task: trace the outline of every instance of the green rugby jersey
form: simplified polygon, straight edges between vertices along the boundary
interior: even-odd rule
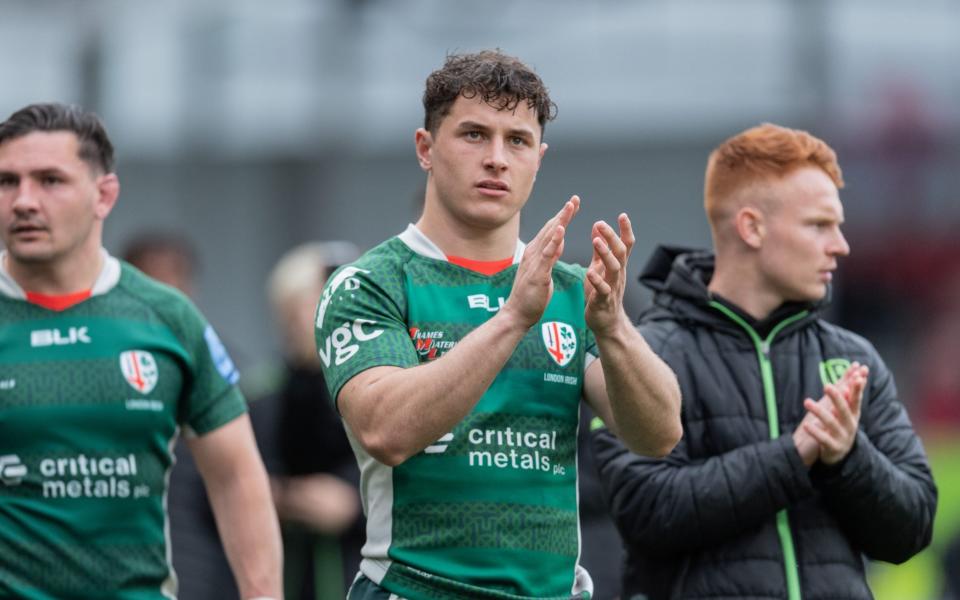
[[[234,384],[238,375],[217,336],[184,295],[149,278],[104,253],[105,265],[90,298],[59,313],[24,301],[24,293],[6,273],[0,271],[0,598],[57,599],[75,598],[152,599],[175,598],[176,584],[171,565],[166,510],[166,486],[173,459],[172,446],[180,424],[200,435],[224,424],[245,412],[245,402]]]
[[[558,263],[553,272],[555,292],[540,322],[529,331],[475,408],[449,434],[393,469],[376,461],[349,435],[361,470],[361,493],[367,521],[367,539],[360,571],[380,586],[410,600],[469,598],[589,598],[593,588],[588,574],[578,565],[579,547],[576,440],[584,370],[596,353],[595,342],[584,321],[583,268]],[[350,265],[340,268],[329,280],[318,305],[316,339],[325,374],[333,399],[348,380],[365,369],[386,365],[409,367],[442,357],[464,336],[493,316],[509,296],[523,246],[519,243],[512,267],[489,277],[448,262],[440,250],[412,224],[404,233],[381,244]]]

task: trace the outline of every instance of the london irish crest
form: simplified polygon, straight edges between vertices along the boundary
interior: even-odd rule
[[[577,347],[577,341],[575,331],[571,325],[562,322],[554,321],[542,323],[541,329],[543,341],[547,351],[551,357],[558,365],[562,367],[568,364],[575,355]]]
[[[152,354],[141,350],[133,350],[120,353],[120,367],[125,379],[134,389],[143,394],[147,394],[153,390],[158,380],[158,370],[156,362]]]

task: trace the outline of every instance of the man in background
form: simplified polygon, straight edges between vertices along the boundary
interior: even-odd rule
[[[198,259],[196,250],[189,240],[177,234],[158,230],[156,231],[142,231],[131,237],[129,242],[123,247],[122,258],[145,273],[161,282],[176,288],[189,297],[193,298],[195,281],[198,269]]]
[[[219,597],[236,597],[238,592],[217,528],[216,522],[202,477],[185,440],[179,437],[174,448],[175,466],[170,474],[167,501],[173,567],[178,576],[178,600],[208,600]],[[178,289],[192,299],[198,267],[198,260],[195,248],[186,238],[170,232],[156,230],[139,232],[131,237],[121,253],[121,258],[154,279]]]
[[[806,132],[765,124],[730,138],[711,153],[706,171],[705,202],[715,252],[660,247],[649,261],[640,279],[655,292],[654,306],[641,317],[640,331],[678,376],[683,395],[684,439],[666,458],[636,456],[601,425],[594,433],[594,447],[611,508],[628,551],[621,597],[656,599],[684,597],[843,598],[872,598],[864,573],[863,557],[902,563],[930,543],[937,496],[925,452],[898,397],[891,373],[869,341],[822,319],[835,269],[850,248],[840,229],[845,219],[838,191],[844,184],[833,149]]]
[[[283,360],[270,393],[254,402],[251,412],[258,439],[270,474],[275,503],[283,526],[287,599],[343,598],[357,571],[363,539],[363,522],[358,491],[359,473],[343,425],[329,398],[313,336],[314,311],[328,276],[337,266],[355,260],[360,253],[352,243],[331,241],[303,243],[284,253],[270,272],[267,283],[268,297],[281,342]]]
[[[6,250],[0,257],[0,559],[0,596],[24,598],[171,598],[177,589],[166,531],[166,476],[172,465],[172,446],[182,425],[207,488],[242,599],[282,597],[280,540],[267,478],[255,444],[233,364],[212,328],[182,294],[159,284],[109,255],[102,247],[102,227],[120,193],[111,143],[98,117],[81,109],[57,104],[36,104],[21,109],[0,125],[0,231]]]

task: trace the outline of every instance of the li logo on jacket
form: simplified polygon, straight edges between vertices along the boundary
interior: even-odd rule
[[[851,365],[851,361],[845,358],[832,358],[820,363],[819,370],[821,380],[824,385],[838,383]]]

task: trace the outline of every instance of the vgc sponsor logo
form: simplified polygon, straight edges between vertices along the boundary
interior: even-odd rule
[[[323,347],[319,348],[319,355],[325,366],[329,367],[332,359],[335,365],[339,366],[355,355],[359,350],[359,344],[354,342],[362,342],[371,340],[383,334],[383,330],[372,327],[378,322],[367,319],[355,319],[352,324],[347,322],[332,331],[330,335],[325,339]]]

